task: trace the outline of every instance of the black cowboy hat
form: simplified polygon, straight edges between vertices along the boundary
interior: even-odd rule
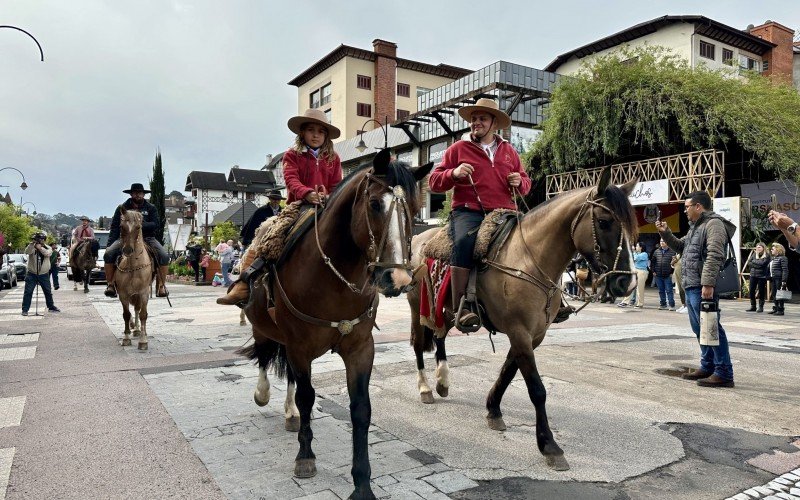
[[[272,190],[268,192],[267,196],[269,199],[278,200],[285,200],[286,198],[282,196],[281,192],[278,190]]]
[[[144,186],[140,183],[133,183],[130,188],[131,189],[125,190],[123,190],[123,193],[128,194],[130,194],[135,191],[141,191],[145,193],[146,194],[152,192],[149,190],[144,189]]]
[[[86,220],[90,222],[91,222],[91,219],[89,217],[84,215],[79,218],[79,220]]]

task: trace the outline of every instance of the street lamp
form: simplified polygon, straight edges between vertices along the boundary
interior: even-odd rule
[[[20,28],[14,26],[6,25],[0,25],[0,28],[4,28],[13,29],[21,32],[29,36],[36,43],[40,53],[40,59],[43,63],[44,57],[42,48],[37,39],[33,35],[26,31]]]
[[[26,190],[28,186],[25,180],[24,174],[19,170],[13,167],[2,167],[4,168],[0,168],[0,173],[4,170],[14,170],[18,172],[22,177],[23,181],[20,187],[22,190]]]
[[[37,209],[36,205],[32,202],[26,202],[20,205],[20,213],[21,213],[24,206],[29,204],[33,206],[34,212],[33,210],[33,215],[36,216],[37,214]]]
[[[359,134],[360,138],[359,143],[355,147],[358,151],[362,153],[368,148],[363,139],[364,128],[367,124],[371,122],[375,122],[383,132],[385,141],[384,142],[384,149],[388,148],[388,115],[385,118],[385,124],[381,124],[378,120],[374,119],[370,119],[365,122],[362,126]]]

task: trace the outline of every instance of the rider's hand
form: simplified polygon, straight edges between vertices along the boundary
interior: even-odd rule
[[[315,204],[319,204],[320,202],[320,196],[317,192],[313,191],[307,194],[304,198],[304,200],[308,203]]]
[[[452,171],[452,177],[455,179],[459,179],[464,178],[470,175],[474,172],[474,167],[470,164],[466,163],[462,163]]]
[[[655,221],[655,225],[659,233],[663,233],[667,231],[669,229],[667,224],[660,220]]]
[[[521,177],[520,173],[516,172],[514,172],[507,175],[507,181],[510,187],[515,188],[520,186],[521,184]]]

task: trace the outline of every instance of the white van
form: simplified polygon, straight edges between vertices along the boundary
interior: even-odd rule
[[[90,283],[106,280],[105,274],[103,257],[108,244],[110,232],[109,230],[94,230],[95,239],[99,240],[99,247],[97,265],[91,272]],[[73,280],[73,275],[71,267],[67,266],[67,277],[69,280]]]

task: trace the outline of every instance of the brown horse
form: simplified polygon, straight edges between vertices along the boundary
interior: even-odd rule
[[[505,333],[509,338],[511,346],[499,376],[487,397],[488,423],[492,430],[505,430],[500,404],[502,397],[518,370],[522,372],[531,399],[536,411],[536,430],[537,444],[548,465],[557,470],[567,470],[569,466],[549,427],[545,406],[546,392],[535,363],[534,350],[542,341],[559,308],[561,291],[557,283],[572,257],[578,252],[584,256],[595,274],[615,296],[631,292],[636,283],[629,241],[635,241],[637,230],[636,217],[627,198],[637,181],[633,180],[619,188],[610,184],[610,170],[606,169],[596,187],[586,188],[559,195],[524,215],[499,254],[479,275],[477,283],[478,298],[493,330]],[[423,403],[433,403],[433,397],[424,372],[423,351],[433,349],[433,330],[420,324],[420,297],[419,286],[407,293],[412,315],[412,343],[417,359],[419,392]],[[444,398],[450,390],[444,338],[436,338],[437,392]],[[424,262],[422,247],[440,229],[436,228],[416,236],[412,243],[413,263],[418,266]],[[453,327],[453,313],[449,309],[445,315],[446,331]],[[428,269],[422,265],[415,274],[415,282],[420,283]]]
[[[275,308],[275,322],[267,312],[269,306],[264,286],[255,287],[245,310],[253,328],[254,344],[244,352],[257,361],[260,369],[275,368],[279,375],[286,372],[296,384],[296,402],[300,416],[298,439],[300,446],[293,473],[298,477],[311,477],[316,474],[315,456],[311,447],[313,435],[310,423],[315,394],[311,381],[311,361],[331,350],[337,352],[345,362],[353,431],[353,458],[352,475],[355,488],[350,498],[375,498],[370,486],[370,466],[368,454],[368,430],[371,418],[371,408],[368,389],[374,355],[373,329],[379,293],[395,297],[412,281],[409,269],[412,216],[418,211],[417,184],[431,169],[431,163],[412,172],[404,164],[390,163],[390,151],[384,150],[377,154],[372,167],[358,169],[343,180],[329,199],[314,225],[270,271]],[[264,401],[264,386],[260,376],[261,390],[256,389],[256,401]],[[290,415],[287,407],[287,429]]]
[[[151,286],[155,275],[151,256],[143,239],[142,232],[142,216],[139,212],[126,210],[124,206],[120,205],[120,238],[122,242],[122,255],[117,266],[114,281],[123,310],[123,318],[125,322],[124,337],[122,341],[122,346],[131,346],[131,340],[130,335],[132,326],[134,335],[139,337],[138,350],[148,350],[148,340],[146,326],[148,301],[150,296]],[[130,308],[131,304],[134,309],[132,325]]]
[[[84,240],[77,243],[70,256],[70,266],[72,270],[74,285],[74,291],[78,291],[78,283],[82,282],[84,286],[84,293],[89,293],[89,284],[91,276],[91,271],[97,266],[96,259],[91,248],[95,241],[89,240]]]

